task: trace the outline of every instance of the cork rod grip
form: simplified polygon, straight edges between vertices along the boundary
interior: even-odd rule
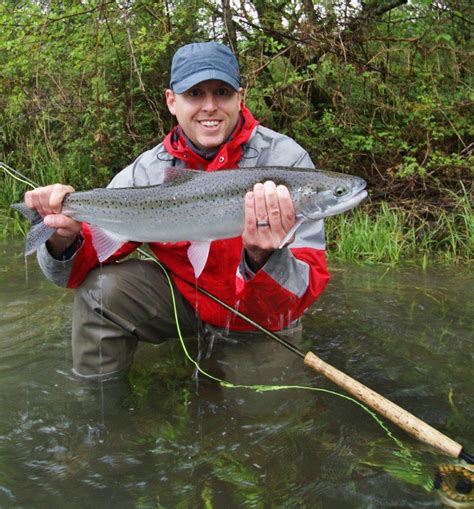
[[[462,450],[462,446],[394,403],[357,381],[327,363],[311,352],[307,352],[304,360],[305,364],[326,377],[352,395],[357,399],[376,411],[401,428],[418,439],[444,452],[445,454],[454,458],[458,458]]]

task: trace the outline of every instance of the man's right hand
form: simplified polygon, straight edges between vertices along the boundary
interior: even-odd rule
[[[47,243],[49,251],[54,257],[59,258],[66,249],[73,243],[81,229],[81,223],[71,218],[61,214],[62,202],[67,194],[74,192],[74,189],[70,186],[60,184],[48,185],[50,186],[36,188],[35,190],[26,192],[24,198],[26,206],[35,210],[42,216],[46,225],[58,229],[50,238]]]

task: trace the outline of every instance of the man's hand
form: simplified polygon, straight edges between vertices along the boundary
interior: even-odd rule
[[[259,183],[255,184],[253,191],[247,193],[245,197],[244,210],[244,231],[242,235],[243,245],[246,251],[249,267],[255,272],[263,266],[273,252],[278,249],[288,232],[294,224],[296,220],[294,206],[288,189],[282,185],[276,186],[273,181],[268,181],[263,184]]]
[[[50,253],[57,258],[73,243],[81,229],[81,223],[61,214],[62,203],[66,195],[75,190],[70,186],[59,184],[55,184],[44,187],[41,187],[34,190],[26,192],[24,198],[26,206],[35,210],[43,217],[46,225],[57,229],[56,233],[51,236],[47,243]]]

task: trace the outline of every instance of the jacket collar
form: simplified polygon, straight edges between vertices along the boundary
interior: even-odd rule
[[[166,149],[172,156],[184,161],[188,168],[212,171],[237,167],[242,155],[242,145],[246,143],[252,134],[254,129],[259,123],[248,109],[242,105],[239,123],[231,134],[230,139],[220,146],[212,159],[199,151],[189,142],[179,126],[175,126],[172,130],[165,138],[163,142]]]

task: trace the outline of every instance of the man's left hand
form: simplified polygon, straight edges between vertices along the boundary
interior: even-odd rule
[[[296,221],[294,206],[291,196],[286,186],[281,185],[277,186],[273,181],[267,181],[263,184],[259,183],[255,184],[254,189],[246,194],[244,206],[244,230],[242,236],[243,246],[246,251],[246,257],[249,267],[255,272],[261,268],[275,250],[279,248],[285,237]]]

